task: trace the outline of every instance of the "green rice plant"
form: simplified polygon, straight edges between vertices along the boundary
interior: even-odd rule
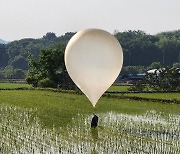
[[[10,90],[6,91],[0,91],[0,104],[3,104],[7,106],[16,106],[26,110],[33,109],[37,109],[33,111],[33,115],[38,117],[43,125],[47,127],[52,127],[53,125],[56,127],[64,127],[71,122],[73,117],[77,117],[79,114],[84,115],[88,115],[93,113],[93,108],[91,104],[88,100],[84,95],[80,95],[64,93],[48,91],[34,90]],[[111,111],[114,112],[126,114],[143,114],[149,110],[155,110],[159,113],[160,112],[167,114],[180,114],[180,109],[179,104],[166,104],[147,101],[137,101],[125,99],[113,98],[102,97],[98,102],[96,106],[95,111],[97,114],[102,113],[106,113]]]
[[[170,100],[180,100],[180,93],[173,92],[175,93],[129,93],[124,95],[127,96],[135,96],[145,98],[159,99]]]
[[[38,109],[24,109],[12,106],[0,105],[0,135],[0,153],[53,153],[57,154],[62,153],[126,153],[150,153],[154,154],[159,153],[167,153],[180,154],[179,144],[180,146],[180,115],[169,114],[168,116],[162,116],[165,115],[154,110],[150,110],[143,114],[127,114],[112,112],[103,113],[99,114],[100,121],[98,128],[90,128],[91,115],[78,114],[78,117],[73,117],[71,122],[65,127],[58,127],[46,128],[42,126],[39,118],[32,114]]]
[[[32,86],[28,84],[22,83],[0,83],[0,89],[8,89],[21,88],[31,88]]]
[[[127,92],[129,87],[131,86],[121,85],[113,85],[106,91],[109,92]]]

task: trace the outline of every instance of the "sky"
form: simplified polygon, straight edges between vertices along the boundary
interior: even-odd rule
[[[120,32],[131,30],[142,30],[149,34],[156,34],[160,32],[176,30],[180,29],[180,0],[0,0],[0,38],[9,41],[18,40],[24,38],[40,38],[48,32],[54,32],[57,36],[61,36],[67,32],[76,32],[83,29],[90,28],[96,28],[103,29],[113,34],[116,29]]]

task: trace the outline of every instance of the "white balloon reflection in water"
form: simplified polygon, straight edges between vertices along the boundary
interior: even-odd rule
[[[122,67],[123,61],[123,54],[121,46],[116,38],[111,34],[103,30],[97,29],[87,29],[79,32],[74,35],[69,42],[66,48],[65,53],[65,64],[68,72],[70,76],[74,82],[88,98],[91,102],[94,107],[99,99],[102,95],[113,83],[116,79],[119,74]]]

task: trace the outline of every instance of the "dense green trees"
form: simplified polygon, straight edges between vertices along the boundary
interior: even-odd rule
[[[54,34],[56,33],[48,32],[44,37],[43,35],[43,39],[52,40],[57,38],[58,37]]]
[[[122,46],[124,51],[124,66],[131,65],[137,66],[138,65],[148,66],[149,65],[153,62],[159,62],[162,64],[171,66],[174,62],[178,62],[178,58],[180,53],[180,30],[170,33],[170,32],[154,35],[149,35],[145,33],[142,31],[129,31],[121,33],[119,33],[119,32],[115,34],[116,38],[118,39]]]
[[[156,36],[148,35],[146,34],[142,31],[126,31],[128,32],[116,33],[115,36],[118,39],[122,46],[124,53],[124,66],[130,65],[133,66],[141,65],[146,66],[150,65],[152,62],[157,61],[161,61],[161,55],[159,49],[156,44],[159,40],[160,39]]]
[[[18,68],[23,70],[27,70],[28,68],[28,63],[26,59],[27,58],[22,57],[24,56],[19,55],[18,57],[17,55],[11,63],[11,67],[12,65],[16,70]]]
[[[0,79],[25,79],[26,73],[26,71],[24,71],[21,69],[14,69],[12,66],[8,65],[9,66],[4,67],[6,68],[0,69]]]
[[[68,89],[73,87],[74,86],[71,80],[66,71],[64,63],[64,53],[66,44],[59,43],[56,47],[51,49],[41,50],[40,55],[38,60],[34,60],[32,54],[29,55],[29,69],[26,80],[27,80],[28,83],[33,85],[35,87],[40,86],[40,87],[44,86],[49,87],[57,87],[57,86],[66,88]]]
[[[0,44],[0,68],[7,66],[9,57],[8,56],[7,52],[6,51],[5,45],[4,44]]]
[[[157,92],[164,91],[180,91],[180,69],[179,69],[172,67],[164,67],[159,69],[153,73],[146,73],[146,74],[143,79],[143,80],[138,81],[133,84],[134,85],[129,88],[130,91],[140,91],[138,92],[147,91],[159,91]]]
[[[122,77],[126,77],[128,74],[132,74],[145,73],[149,68],[148,67],[140,66],[126,66],[124,67],[123,67],[120,74]]]
[[[162,64],[170,66],[179,67],[180,59],[180,30],[170,32],[166,32],[160,33],[156,35],[149,35],[142,31],[138,30],[139,31],[132,31],[118,32],[116,31],[114,35],[118,39],[122,46],[124,54],[124,60],[123,69],[121,74],[132,73],[136,72],[141,73],[147,69],[143,68],[154,68],[158,65],[155,64]],[[40,55],[40,51],[44,49],[44,54],[53,48],[60,43],[64,43],[66,44],[69,40],[75,33],[67,33],[64,35],[57,37],[53,32],[49,32],[40,39],[35,39],[29,38],[11,42],[7,44],[0,44],[0,68],[3,69],[10,64],[14,69],[28,70],[28,53],[32,54],[35,60],[38,60]],[[154,61],[153,66],[149,67]]]
[[[172,65],[173,63],[178,61],[178,59],[180,52],[180,38],[179,40],[174,37],[173,38],[169,37],[171,38],[165,37],[161,37],[159,41],[158,43],[157,41],[157,46],[158,46],[162,54],[162,64],[168,65]]]
[[[180,68],[180,62],[178,63],[174,63],[173,66],[175,68]]]
[[[179,72],[180,70],[172,67],[173,68],[166,67],[164,68],[162,68],[158,70],[158,71],[154,73],[150,73],[145,76],[145,81],[144,81],[148,87],[149,85],[153,90],[162,91],[169,91],[180,90],[180,72]]]
[[[5,45],[4,46],[6,50],[5,52],[8,57],[7,59],[3,58],[5,62],[4,63],[3,67],[8,65],[9,64],[13,66],[15,68],[19,68],[24,70],[28,70],[28,53],[30,53],[35,57],[33,58],[38,59],[40,51],[44,49],[50,49],[54,47],[59,43],[67,43],[69,40],[74,34],[75,33],[66,33],[66,34],[59,37],[57,37],[54,33],[48,32],[43,38],[37,39],[27,38],[29,39],[22,39],[18,41],[14,41],[9,43]],[[0,47],[0,53],[1,53],[1,45]],[[0,68],[1,66],[1,60],[0,62]],[[0,58],[1,58],[1,54],[0,54]]]
[[[150,65],[149,69],[157,69],[161,68],[162,64],[159,62],[154,62]]]

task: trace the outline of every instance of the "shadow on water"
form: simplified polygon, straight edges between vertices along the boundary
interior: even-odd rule
[[[95,128],[91,128],[91,137],[94,143],[93,147],[91,151],[91,154],[98,154],[98,153],[95,147],[96,143],[98,142],[99,136],[98,132],[98,128],[97,127]]]
[[[98,154],[97,149],[96,151],[95,147],[91,150],[91,154]]]
[[[91,136],[94,142],[97,142],[99,138],[98,133],[98,128],[91,128]]]

